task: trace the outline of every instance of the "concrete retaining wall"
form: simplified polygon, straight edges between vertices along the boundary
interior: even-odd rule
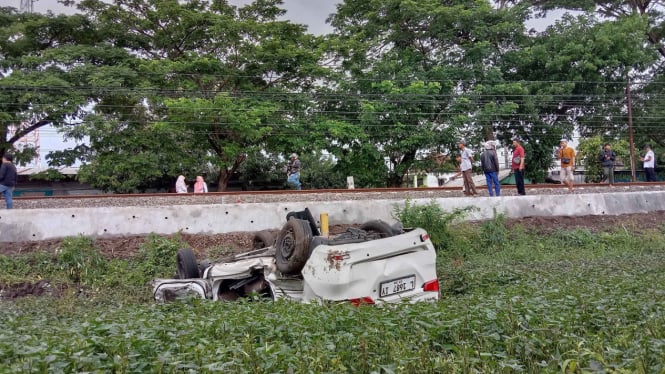
[[[124,235],[171,234],[180,231],[193,234],[214,234],[241,231],[256,231],[266,229],[277,229],[283,226],[287,212],[301,210],[308,206],[317,220],[321,212],[328,212],[330,224],[359,224],[374,219],[381,219],[391,223],[395,221],[392,215],[396,206],[403,207],[404,200],[355,200],[349,201],[274,203],[255,203],[149,207],[70,208],[64,209],[20,209],[0,211],[0,241],[5,242],[42,240],[81,235],[96,237],[107,237]],[[448,212],[457,208],[474,207],[468,216],[469,220],[480,220],[492,218],[495,210],[511,218],[531,216],[558,216],[613,215],[665,210],[665,191],[650,191],[646,192],[622,192],[598,194],[508,196],[497,198],[483,197],[447,198],[433,199]],[[413,199],[413,204],[429,204],[432,199]]]

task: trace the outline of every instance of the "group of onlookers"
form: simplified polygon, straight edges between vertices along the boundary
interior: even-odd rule
[[[491,140],[484,144],[484,149],[480,157],[481,167],[485,175],[489,196],[500,196],[501,189],[498,177],[499,163],[494,144]],[[17,177],[16,167],[13,163],[13,156],[9,153],[4,153],[0,167],[0,193],[4,195],[7,209],[13,209],[12,196]],[[569,192],[573,191],[573,176],[575,169],[575,150],[569,146],[567,139],[562,139],[556,154],[561,166],[560,175],[561,183],[567,185]],[[459,140],[458,145],[461,154],[456,158],[460,165],[460,173],[463,177],[464,185],[464,195],[473,196],[478,194],[472,178],[473,151],[466,147],[465,141]],[[511,163],[511,170],[514,176],[518,195],[525,195],[524,180],[524,174],[526,155],[520,139],[516,137],[512,139],[513,149]],[[611,187],[614,183],[614,171],[616,155],[607,142],[600,153],[599,158],[603,171],[604,179]],[[301,190],[300,175],[301,164],[297,154],[293,153],[287,166],[287,183],[294,186],[297,190]],[[657,181],[655,170],[655,154],[649,145],[645,145],[645,156],[639,158],[643,163],[647,182]],[[208,187],[202,176],[196,176],[196,180],[193,186],[193,193],[208,193]],[[175,182],[175,193],[187,193],[189,188],[183,175],[180,175]]]
[[[290,160],[286,168],[287,176],[287,183],[294,186],[295,189],[299,190],[301,189],[300,176],[300,172],[301,164],[296,153],[292,153],[290,156]],[[196,176],[196,180],[193,186],[193,193],[207,193],[208,189],[207,185],[202,176]],[[175,184],[175,193],[188,193],[189,187],[183,175],[179,175]]]
[[[493,141],[489,141],[484,144],[484,149],[480,157],[481,167],[485,175],[489,196],[500,196],[500,185],[498,177],[499,163]],[[560,162],[560,181],[568,187],[569,192],[574,191],[574,179],[576,151],[568,145],[568,139],[561,139],[555,155]],[[460,173],[463,177],[464,184],[463,191],[466,196],[475,196],[477,192],[472,177],[473,151],[466,147],[465,141],[459,140],[458,145],[461,154],[456,158],[460,166]],[[514,176],[518,195],[525,195],[524,180],[524,174],[526,155],[520,139],[516,137],[512,139],[513,149],[511,163],[511,170]],[[609,183],[610,187],[614,185],[614,172],[616,156],[609,143],[605,143],[599,157],[603,171],[603,181]],[[655,155],[648,143],[645,147],[645,156],[640,157],[646,176],[646,182],[657,181],[655,170]]]
[[[208,191],[207,185],[202,176],[196,176],[196,180],[193,187],[193,193],[207,193]],[[183,175],[179,175],[176,181],[175,188],[175,193],[188,193],[188,186]]]

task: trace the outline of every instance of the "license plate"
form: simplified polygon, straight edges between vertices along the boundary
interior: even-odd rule
[[[381,283],[380,286],[380,297],[384,297],[408,291],[415,289],[416,277],[414,275],[409,276]]]

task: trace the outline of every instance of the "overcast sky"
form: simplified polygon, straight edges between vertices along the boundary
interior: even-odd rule
[[[287,12],[285,18],[291,20],[292,22],[306,25],[312,34],[320,35],[332,32],[332,28],[324,22],[328,16],[336,11],[336,5],[342,0],[283,0],[284,8]],[[66,7],[54,0],[34,0],[34,12],[46,13],[49,10],[55,13],[72,13],[76,10],[70,7]],[[526,24],[527,28],[534,28],[538,31],[542,31],[555,19],[559,19],[564,12],[556,11],[548,15],[547,19],[530,20]],[[0,0],[0,7],[10,6],[19,9],[22,0]],[[252,2],[251,0],[229,0],[230,4],[241,6]]]

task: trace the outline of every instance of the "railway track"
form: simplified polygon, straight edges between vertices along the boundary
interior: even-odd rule
[[[375,188],[353,189],[323,189],[301,190],[276,190],[211,192],[204,194],[151,193],[129,194],[101,194],[79,195],[33,196],[14,197],[14,200],[22,201],[62,199],[106,199],[113,198],[117,199],[161,197],[177,199],[186,196],[245,196],[268,195],[298,195],[305,196],[313,194],[347,194],[351,195],[364,194],[425,192],[456,192],[461,191],[461,187],[435,187],[433,188]],[[644,187],[658,189],[665,187],[665,182],[630,182],[626,183],[619,183],[612,187],[604,183],[591,183],[579,184],[574,187],[580,190],[594,190],[601,189],[611,191],[634,187]],[[550,184],[525,184],[526,191],[532,191],[558,189],[565,189],[566,185],[548,183]],[[515,185],[501,185],[502,190],[515,190]],[[477,186],[477,190],[484,190],[485,186]]]

